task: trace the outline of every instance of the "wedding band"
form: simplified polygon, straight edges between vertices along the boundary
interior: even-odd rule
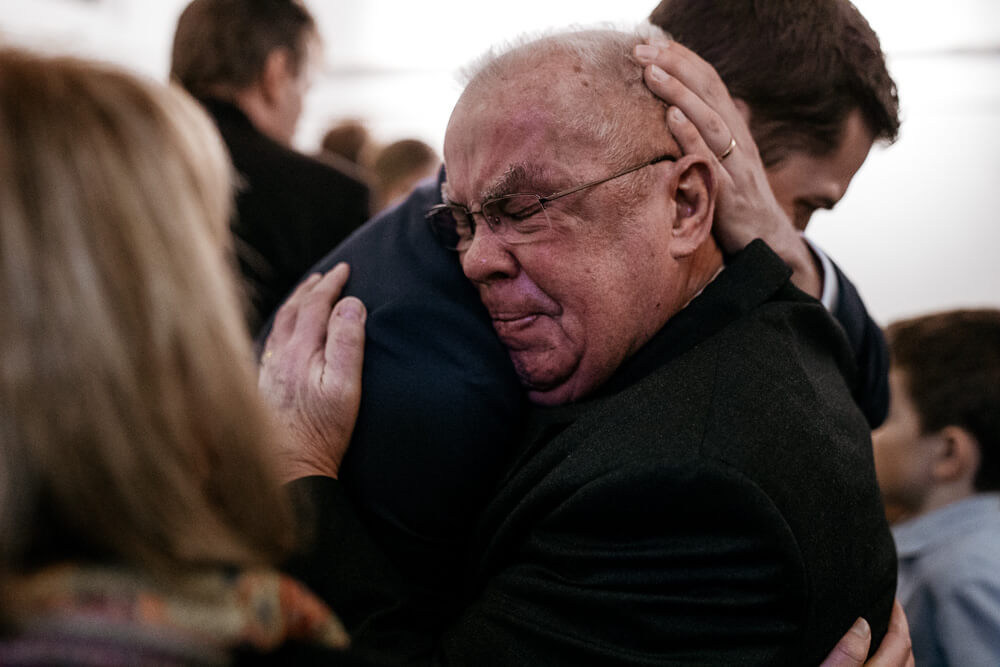
[[[731,140],[728,146],[717,158],[720,162],[730,155],[736,146],[736,142],[735,137],[731,137]]]

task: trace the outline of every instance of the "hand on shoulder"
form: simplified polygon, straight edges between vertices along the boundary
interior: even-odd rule
[[[366,310],[361,301],[353,297],[338,298],[349,276],[348,265],[341,263],[325,274],[312,274],[296,289],[278,312],[261,360],[259,391],[272,408],[283,431],[278,448],[279,467],[284,482],[311,475],[322,475],[336,478],[354,428],[361,397],[361,375],[364,347]]]

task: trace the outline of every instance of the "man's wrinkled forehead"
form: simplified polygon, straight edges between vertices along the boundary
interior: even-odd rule
[[[444,200],[453,203],[460,203],[468,205],[515,193],[530,193],[544,196],[557,190],[559,181],[558,173],[564,171],[557,166],[541,162],[519,162],[508,164],[498,177],[475,187],[475,191],[470,193],[453,192],[450,183],[450,172],[446,172],[446,178],[441,187]],[[461,201],[466,198],[473,201]]]
[[[523,89],[498,98],[488,96],[486,100],[474,94],[457,105],[446,134],[444,159],[447,169],[446,197],[452,202],[469,204],[514,193],[551,194],[571,184],[582,163],[601,160],[603,153],[590,124],[574,123],[564,104],[544,95],[527,93]]]

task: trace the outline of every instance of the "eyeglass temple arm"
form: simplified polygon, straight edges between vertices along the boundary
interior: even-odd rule
[[[544,204],[587,188],[592,187],[646,167],[665,161],[676,161],[678,158],[672,155],[666,154],[652,159],[637,165],[632,166],[605,178],[590,182],[544,197],[538,199]]]

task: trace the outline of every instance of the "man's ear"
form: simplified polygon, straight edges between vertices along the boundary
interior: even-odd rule
[[[260,78],[260,90],[263,101],[269,106],[276,106],[280,103],[288,78],[292,76],[291,67],[291,55],[287,48],[275,48],[270,51],[266,58]]]
[[[694,154],[681,157],[675,164],[670,185],[675,211],[671,229],[671,254],[677,259],[689,256],[704,242],[711,232],[716,194],[716,186],[710,166],[704,158]]]
[[[967,481],[970,485],[976,476],[980,463],[980,451],[977,439],[963,427],[952,425],[943,428],[934,436],[940,440],[931,471],[936,479],[943,482],[958,482]]]

